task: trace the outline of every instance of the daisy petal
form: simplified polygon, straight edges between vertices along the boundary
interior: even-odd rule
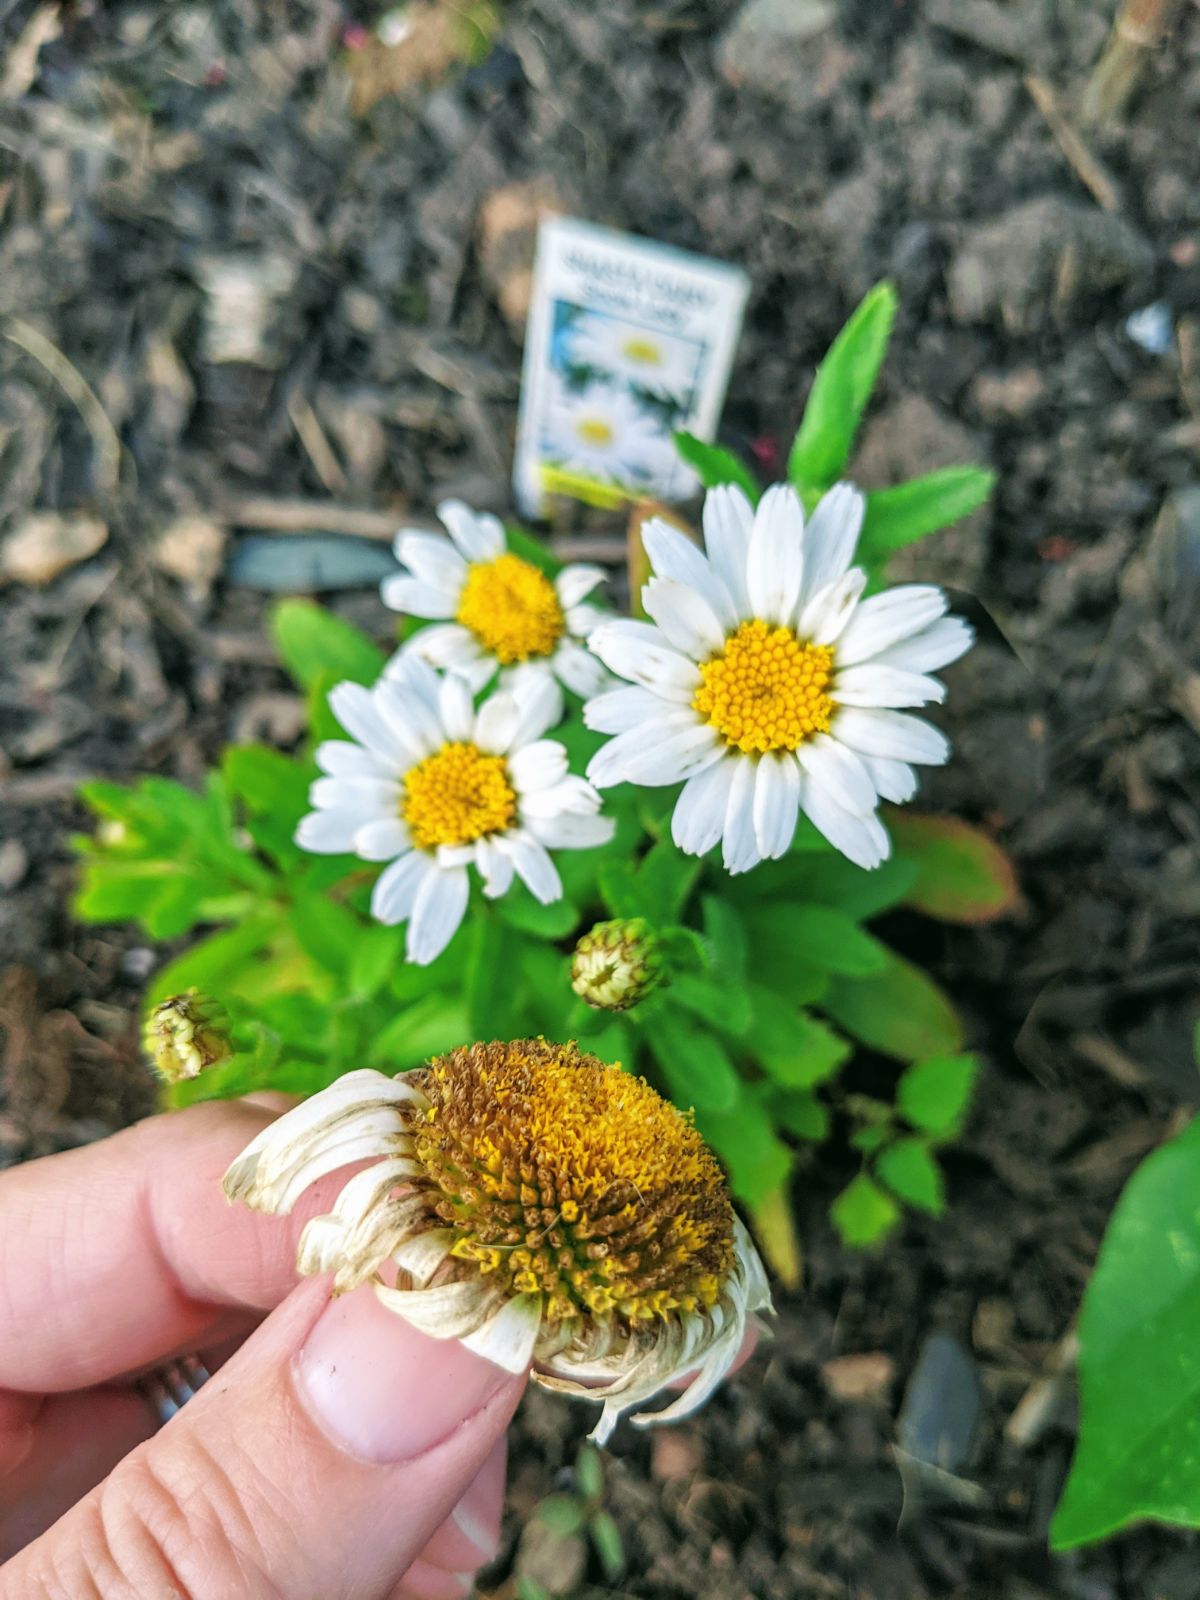
[[[418,761],[445,742],[445,736],[437,713],[414,687],[412,678],[409,674],[403,680],[395,679],[378,682],[373,692],[376,709],[390,732],[395,743],[407,755],[406,765]]]
[[[559,643],[552,658],[554,671],[569,690],[585,699],[601,691],[611,681],[602,663],[584,646],[564,637]]]
[[[614,835],[615,819],[599,814],[564,813],[554,817],[529,820],[526,830],[549,849],[590,849],[608,843]]]
[[[455,598],[459,595],[466,576],[466,562],[446,537],[417,530],[404,530],[398,536],[394,546],[397,559],[407,568],[413,576],[433,588]]]
[[[754,521],[754,510],[744,492],[738,486],[724,485],[710,489],[706,495],[703,508],[703,528],[706,549],[712,568],[732,598],[738,620],[752,616],[746,580],[746,566],[750,535]]]
[[[469,687],[461,677],[449,675],[442,680],[438,695],[438,708],[443,729],[447,739],[462,742],[470,739],[475,719],[473,700]]]
[[[884,799],[893,803],[906,803],[917,792],[918,782],[917,774],[912,766],[904,762],[889,758],[863,756],[862,760],[879,795]]]
[[[877,659],[857,666],[848,668],[837,674],[831,692],[832,699],[844,705],[870,707],[908,707],[941,702],[945,699],[945,686],[938,680],[928,675],[880,664]]]
[[[484,883],[484,893],[487,898],[496,898],[507,892],[512,882],[514,870],[511,858],[500,851],[494,839],[484,836],[477,841],[475,847],[475,861]]]
[[[542,739],[532,742],[516,750],[509,762],[509,773],[514,787],[519,795],[554,787],[568,772],[568,758],[564,747],[558,741]]]
[[[761,857],[758,851],[754,828],[754,815],[755,765],[751,760],[733,758],[732,763],[734,770],[727,803],[723,834],[723,863],[731,875],[744,872],[759,864]]]
[[[862,754],[933,765],[943,765],[949,757],[949,742],[941,731],[923,719],[902,712],[848,707],[838,713],[833,728],[836,739]]]
[[[816,785],[825,791],[836,804],[853,814],[864,814],[874,809],[877,802],[876,792],[861,757],[834,738],[819,734],[799,747],[796,753],[799,766]]]
[[[704,770],[719,759],[725,747],[714,729],[696,720],[694,714],[682,713],[674,717],[661,717],[654,722],[616,737],[593,757],[588,769],[588,779],[599,789],[624,781],[649,786],[659,786],[681,782]]]
[[[358,684],[347,682],[336,685],[330,692],[328,698],[329,707],[346,732],[375,754],[394,764],[409,765],[413,759],[411,748],[397,736],[381,713],[373,692]],[[383,685],[377,685],[376,694]]]
[[[512,745],[519,727],[521,716],[520,708],[515,695],[506,691],[498,691],[489,697],[480,707],[475,720],[474,742],[482,750],[490,754],[504,755]]]
[[[501,1309],[474,1332],[463,1337],[460,1342],[463,1346],[508,1372],[522,1374],[531,1362],[542,1319],[542,1296],[521,1295],[504,1303]]]
[[[890,853],[890,840],[875,813],[855,814],[838,805],[825,788],[806,776],[801,789],[801,807],[817,829],[831,844],[855,864],[867,870],[877,867]]]
[[[353,852],[354,837],[358,829],[364,825],[364,818],[358,810],[325,810],[312,812],[301,818],[295,832],[295,841],[302,849],[319,854],[340,854]]]
[[[321,743],[316,749],[314,758],[318,767],[328,775],[338,777],[385,777],[393,775],[399,771],[399,763],[350,741],[330,740]]]
[[[518,720],[510,748],[519,747],[538,739],[549,729],[562,720],[564,708],[561,691],[549,666],[544,663],[527,663],[510,671],[504,679],[504,686],[517,702]]]
[[[443,869],[435,868],[427,873],[417,892],[409,918],[406,947],[407,958],[417,965],[428,965],[443,951],[459,927],[466,910],[469,892],[468,874],[465,867]]]
[[[497,845],[512,861],[517,873],[538,901],[544,905],[562,898],[562,885],[558,872],[544,845],[527,830],[514,829],[505,834],[497,836]]]
[[[381,585],[381,596],[384,604],[392,610],[418,617],[438,619],[448,619],[454,616],[456,608],[456,597],[452,594],[414,577],[394,575],[384,579]]]
[[[867,581],[866,572],[854,567],[840,579],[818,591],[802,607],[797,624],[797,633],[816,644],[825,645],[834,643],[842,633],[854,612]]]
[[[862,526],[865,509],[865,497],[854,485],[844,482],[836,485],[822,497],[809,520],[805,534],[803,582],[799,601],[801,608],[820,591],[844,577],[851,564]]]
[[[505,551],[506,542],[503,526],[495,516],[485,513],[476,513],[458,499],[446,499],[436,507],[438,517],[467,561],[472,563],[493,561]]]
[[[947,598],[941,590],[928,585],[902,585],[868,598],[860,603],[840,639],[838,657],[841,666],[849,666],[869,659],[896,642],[922,630],[942,616],[947,607]]]
[[[410,653],[415,653],[436,667],[444,669],[464,667],[483,661],[479,644],[469,630],[457,623],[443,623],[421,629],[391,659],[385,669],[385,676],[393,676]],[[489,672],[493,669],[493,663],[486,661]]]
[[[411,840],[406,827],[399,817],[386,817],[376,819],[359,828],[354,837],[354,853],[366,861],[389,861],[411,848]]]
[[[794,837],[798,814],[801,783],[799,766],[790,755],[768,755],[760,759],[755,777],[753,820],[758,850],[765,860],[778,859],[786,853]]]
[[[974,628],[960,617],[944,617],[921,631],[888,647],[871,658],[871,665],[883,664],[916,672],[936,671],[961,657],[974,643]]]
[[[621,619],[603,624],[589,637],[588,646],[610,670],[622,677],[646,687],[659,697],[685,704],[690,702],[700,682],[699,674],[695,663],[671,649],[662,632],[654,625]]]
[[[386,868],[374,885],[371,900],[371,914],[377,921],[389,925],[399,924],[407,919],[411,913],[417,894],[428,875],[437,871],[435,866],[423,852],[411,852],[402,856]]]
[[[726,628],[736,625],[737,617],[732,598],[705,555],[686,534],[659,518],[653,518],[642,524],[641,532],[642,543],[655,575],[681,582],[701,594]]]
[[[694,589],[673,579],[652,577],[642,589],[642,600],[645,611],[658,626],[670,644],[695,661],[704,661],[722,649],[726,639],[725,632],[717,616],[703,596]]]
[[[565,565],[555,579],[555,588],[560,604],[565,611],[575,607],[606,578],[604,569],[596,565],[581,563]]]
[[[594,731],[611,734],[621,733],[639,726],[649,717],[662,716],[664,703],[648,690],[640,687],[626,687],[608,691],[587,701],[583,709],[583,719],[586,727]]]
[[[672,836],[678,848],[686,854],[701,856],[711,850],[722,837],[730,790],[737,760],[730,758],[718,761],[700,774],[688,780],[676,804],[672,819]]]
[[[747,586],[749,599],[755,616],[769,622],[790,625],[793,620],[800,590],[803,562],[804,518],[798,495],[790,485],[774,485],[765,492],[756,511],[747,554]]]

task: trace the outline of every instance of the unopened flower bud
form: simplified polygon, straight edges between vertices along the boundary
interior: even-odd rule
[[[234,1053],[229,1036],[229,1018],[219,1003],[194,989],[170,998],[156,1006],[145,1025],[144,1046],[160,1076],[170,1083],[197,1077],[204,1071],[229,1059]]]
[[[658,983],[663,972],[658,939],[643,917],[599,922],[577,942],[572,963],[572,988],[592,1008],[611,1011],[624,1011],[642,1002]]]

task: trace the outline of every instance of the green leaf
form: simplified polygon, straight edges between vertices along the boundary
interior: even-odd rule
[[[331,676],[334,682],[348,680],[370,686],[379,676],[386,661],[383,652],[356,628],[312,601],[299,599],[286,599],[273,608],[270,621],[271,633],[286,669],[301,688],[311,689],[321,676]]]
[[[605,1571],[606,1578],[611,1582],[618,1580],[625,1569],[625,1561],[623,1545],[617,1525],[610,1513],[602,1509],[593,1515],[589,1525],[592,1540]]]
[[[684,1008],[726,1034],[739,1035],[750,1026],[752,1015],[751,1000],[743,988],[714,981],[713,977],[680,972],[673,977],[663,994],[669,1003]]]
[[[830,1216],[840,1236],[847,1245],[861,1248],[877,1244],[891,1231],[900,1219],[900,1208],[894,1198],[865,1174],[859,1174],[834,1201],[830,1208]]]
[[[214,933],[202,939],[160,970],[147,991],[144,1003],[147,1011],[162,1001],[194,986],[203,993],[221,993],[230,985],[240,971],[254,962],[264,947],[279,931],[284,913],[281,907],[267,905],[253,912],[237,926]]]
[[[871,289],[838,335],[816,373],[799,429],[789,453],[787,472],[789,481],[800,488],[825,489],[838,479],[846,466],[863,412],[873,390],[887,349],[898,306],[894,285],[885,281]]]
[[[779,1126],[796,1137],[812,1142],[822,1142],[828,1137],[830,1126],[829,1110],[815,1095],[801,1091],[778,1091],[772,1093],[768,1103],[772,1115]]]
[[[249,744],[229,747],[224,753],[221,769],[228,792],[245,803],[249,810],[278,816],[292,828],[308,808],[308,792],[312,777],[311,771],[273,749],[264,745]]]
[[[897,1088],[897,1104],[902,1114],[911,1125],[940,1139],[954,1137],[962,1126],[979,1066],[978,1058],[970,1053],[948,1056],[935,1056],[915,1063],[907,1068],[899,1080]]]
[[[434,993],[426,995],[414,1001],[380,1031],[369,1046],[369,1064],[386,1064],[396,1071],[407,1070],[422,1064],[431,1057],[470,1041],[472,1036],[465,1005],[457,996]]]
[[[886,1147],[876,1159],[875,1170],[877,1177],[899,1198],[911,1206],[938,1216],[944,1208],[944,1189],[941,1171],[935,1158],[924,1141],[916,1138],[903,1138]]]
[[[680,430],[674,434],[674,441],[678,454],[693,470],[706,488],[729,484],[737,485],[745,492],[752,505],[757,504],[761,492],[755,476],[739,458],[726,448],[705,442],[689,432]]]
[[[799,1287],[803,1274],[803,1256],[791,1203],[790,1186],[785,1182],[768,1193],[750,1209],[755,1232],[771,1267],[787,1288],[794,1289]]]
[[[859,977],[882,971],[887,959],[887,948],[836,907],[806,904],[788,905],[766,903],[754,914],[750,926],[752,943],[756,949],[765,944],[785,952],[788,957],[828,973]]]
[[[562,564],[542,541],[518,526],[510,523],[506,525],[506,539],[509,550],[534,565],[551,578],[555,577],[562,569]]]
[[[550,1593],[542,1584],[535,1579],[524,1576],[517,1576],[515,1589],[517,1600],[552,1600]]]
[[[631,864],[628,860],[611,858],[602,862],[597,875],[599,892],[610,917],[631,917],[643,914],[641,894],[637,888],[635,874]]]
[[[734,1194],[751,1208],[763,1203],[770,1194],[786,1182],[794,1164],[794,1154],[776,1135],[766,1105],[745,1086],[736,1107],[731,1113],[716,1114],[697,1107],[696,1122],[701,1132],[726,1166]]]
[[[295,896],[289,920],[291,928],[300,946],[313,961],[338,978],[344,975],[351,954],[365,926],[356,915],[344,905],[325,896],[302,892]]]
[[[522,956],[527,947],[524,939],[508,929],[484,907],[476,907],[466,927],[467,950],[464,989],[472,1038],[485,1041],[516,1036],[519,1030],[519,1001],[522,976]]]
[[[1072,1470],[1051,1528],[1051,1547],[1061,1550],[1098,1539],[1144,1517],[1188,1527],[1200,1526],[1200,1199],[1200,1117],[1177,1139],[1148,1156],[1125,1188],[1109,1224],[1083,1305],[1079,1323],[1080,1434]]]
[[[737,1102],[741,1085],[736,1070],[723,1045],[709,1033],[693,1026],[679,1017],[677,1012],[663,1010],[646,1021],[645,1030],[652,1051],[676,1105],[683,1109],[691,1107],[718,1112],[730,1111]]]
[[[652,915],[656,922],[668,921],[678,916],[702,870],[702,862],[693,856],[683,855],[668,836],[656,842],[641,860],[636,873],[636,891],[643,906],[652,909]]]
[[[589,1500],[598,1500],[603,1493],[603,1474],[599,1452],[594,1446],[586,1444],[580,1447],[575,1464],[575,1478],[580,1492]]]
[[[996,483],[995,473],[983,468],[966,465],[949,467],[887,489],[869,492],[865,517],[855,557],[860,566],[879,563],[898,550],[965,517],[987,501]]]
[[[750,1026],[742,1031],[745,1048],[775,1082],[787,1088],[809,1089],[829,1079],[850,1056],[852,1046],[826,1025],[797,1008],[775,992],[758,985],[752,985],[750,992],[753,1016]]]
[[[894,855],[871,871],[864,870],[834,851],[821,855],[809,854],[787,857],[759,868],[753,876],[763,875],[763,886],[759,896],[764,899],[796,898],[835,908],[858,922],[865,921],[902,902],[918,874],[917,863]]]
[[[930,1056],[958,1053],[963,1044],[962,1026],[948,998],[926,974],[890,951],[882,971],[861,978],[839,977],[832,980],[820,1006],[847,1032],[872,1048],[903,1061],[915,1061]]]
[[[405,928],[375,924],[361,928],[352,947],[347,968],[347,987],[352,996],[359,999],[369,999],[378,993],[396,967],[404,961]]]
[[[726,900],[713,895],[705,895],[702,901],[702,923],[705,936],[710,944],[717,971],[733,982],[739,983],[745,978],[747,957],[747,943],[744,925],[736,909]]]
[[[539,1503],[535,1513],[536,1519],[553,1532],[560,1535],[569,1535],[578,1531],[583,1527],[586,1519],[586,1509],[582,1501],[574,1496],[566,1494],[549,1495]]]
[[[1014,868],[1006,853],[982,831],[957,818],[936,816],[896,809],[888,811],[887,822],[899,856],[916,863],[917,876],[905,896],[906,903],[930,916],[954,923],[975,924],[997,919],[1013,908],[1019,893]]]
[[[580,920],[579,908],[568,899],[562,898],[547,905],[540,903],[523,884],[514,883],[511,889],[491,907],[499,919],[513,927],[540,939],[555,941],[565,938],[575,930]]]

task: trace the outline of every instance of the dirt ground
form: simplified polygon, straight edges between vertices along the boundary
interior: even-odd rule
[[[447,71],[436,60],[366,107],[381,66],[363,32],[375,15],[321,0],[225,0],[0,6],[0,533],[65,550],[59,574],[2,586],[0,590],[0,1163],[92,1139],[147,1110],[151,1093],[132,1038],[137,996],[156,958],[124,930],[77,927],[69,914],[78,779],[158,771],[192,781],[228,739],[295,740],[302,718],[262,631],[270,594],[309,587],[383,639],[389,624],[374,589],[396,514],[450,494],[505,509],[517,394],[524,217],[539,202],[740,263],[754,284],[722,435],[771,470],[785,451],[817,359],[863,290],[890,273],[904,302],[892,353],[855,465],[869,486],[966,458],[990,461],[1001,475],[993,507],[904,566],[948,584],[984,641],[954,672],[947,718],[958,753],[927,795],[990,827],[1015,856],[1024,895],[1018,916],[988,929],[947,931],[899,918],[887,931],[959,996],[988,1065],[970,1130],[949,1157],[950,1211],[938,1224],[913,1220],[881,1256],[851,1255],[833,1240],[823,1210],[849,1158],[832,1151],[805,1174],[797,1197],[808,1255],[806,1288],[784,1298],[775,1341],[699,1419],[651,1438],[622,1429],[609,1458],[609,1502],[626,1544],[628,1575],[606,1588],[594,1553],[576,1592],[731,1600],[805,1597],[1185,1600],[1200,1593],[1195,1540],[1146,1530],[1064,1559],[1048,1556],[1044,1533],[1069,1460],[1075,1418],[1069,1382],[1052,1378],[1113,1199],[1136,1163],[1200,1100],[1189,1044],[1200,1001],[1194,931],[1200,904],[1200,156],[1200,8],[1187,0],[1125,114],[1087,133],[1083,156],[1053,128],[1056,107],[1069,122],[1114,10],[1098,0],[783,0],[788,40],[774,38],[763,0],[512,0],[484,59]],[[546,1564],[521,1525],[570,1469],[586,1413],[534,1395],[516,1425],[506,1545],[482,1592],[507,1598]],[[896,1443],[940,1437],[954,1475],[935,1478],[897,1460]],[[620,529],[592,514],[559,537],[611,543]],[[581,1553],[557,1551],[550,1582]]]

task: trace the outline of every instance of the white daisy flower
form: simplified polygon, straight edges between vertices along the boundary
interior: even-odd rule
[[[947,598],[937,587],[905,584],[863,600],[866,574],[851,564],[864,516],[864,496],[845,482],[826,493],[806,524],[799,498],[787,484],[771,487],[755,511],[740,488],[710,490],[702,512],[706,554],[675,528],[656,518],[641,529],[654,574],[641,593],[651,623],[617,620],[600,625],[588,642],[606,665],[635,685],[602,694],[584,707],[587,726],[616,736],[593,757],[587,775],[601,789],[626,781],[643,785],[685,784],[673,814],[672,837],[685,853],[703,855],[722,840],[724,865],[734,874],[787,853],[801,810],[834,846],[863,868],[875,868],[890,854],[890,840],[877,814],[878,800],[907,801],[916,790],[914,763],[942,764],[949,744],[940,730],[904,709],[944,699],[944,685],[928,674],[961,656],[973,640],[969,624],[946,616]]]
[[[560,384],[548,403],[541,438],[541,453],[555,465],[588,478],[625,487],[635,482],[668,481],[678,468],[678,455],[658,421],[637,405],[627,391],[600,384],[590,384],[577,393]]]
[[[636,328],[611,318],[589,316],[580,320],[571,332],[568,347],[570,363],[587,367],[650,392],[684,402],[694,389],[699,353],[695,345],[652,330]]]
[[[304,1274],[332,1273],[335,1293],[369,1282],[384,1305],[433,1338],[455,1339],[514,1374],[533,1364],[535,1383],[604,1405],[592,1438],[605,1442],[621,1414],[676,1381],[689,1379],[686,1390],[660,1412],[635,1416],[636,1424],[671,1420],[697,1410],[733,1364],[756,1313],[771,1309],[762,1261],[732,1207],[722,1171],[690,1121],[642,1080],[576,1049],[537,1040],[463,1046],[421,1068],[392,1078],[370,1069],[351,1072],[269,1126],[232,1165],[223,1182],[227,1196],[269,1213],[287,1213],[312,1182],[354,1161],[375,1160],[346,1183],[331,1213],[309,1221],[300,1239],[297,1266]]]
[[[525,680],[541,673],[584,697],[597,693],[611,680],[582,642],[604,615],[585,599],[605,577],[601,567],[580,563],[565,565],[553,581],[532,563],[508,550],[504,526],[495,515],[474,512],[459,500],[445,500],[436,510],[450,537],[423,530],[403,529],[397,536],[393,551],[406,570],[383,581],[380,594],[389,608],[417,617],[435,619],[435,625],[421,630],[395,655],[388,674],[414,655],[465,679],[476,691],[501,667],[507,680],[516,672]],[[561,696],[554,722],[562,718]]]
[[[328,741],[317,747],[316,762],[325,774],[309,790],[313,811],[301,819],[295,835],[300,847],[316,853],[353,853],[368,861],[390,863],[373,886],[371,914],[386,925],[407,922],[407,957],[416,964],[429,964],[445,947],[463,919],[469,897],[468,865],[475,864],[490,899],[505,894],[517,874],[543,905],[561,898],[562,885],[549,851],[595,847],[611,839],[614,823],[599,814],[600,798],[589,782],[570,774],[564,746],[542,736],[555,719],[556,686],[544,679],[490,696],[476,711],[467,683],[455,676],[440,678],[426,662],[412,657],[397,674],[369,688],[342,682],[330,692],[329,705],[353,741]]]

